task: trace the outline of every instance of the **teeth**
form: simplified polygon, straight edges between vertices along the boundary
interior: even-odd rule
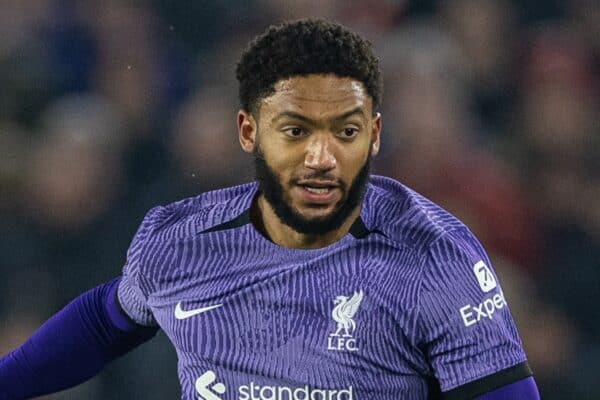
[[[310,192],[317,194],[323,194],[328,193],[330,189],[328,188],[320,188],[306,187],[308,186],[304,187]]]

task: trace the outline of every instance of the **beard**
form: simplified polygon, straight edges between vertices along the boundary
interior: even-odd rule
[[[282,183],[277,173],[268,166],[258,143],[257,142],[254,158],[256,178],[259,184],[259,190],[270,205],[281,222],[302,234],[317,235],[325,234],[340,228],[361,202],[367,185],[370,171],[370,153],[349,187],[343,182],[339,182],[339,188],[342,192],[342,198],[335,206],[334,210],[324,217],[306,218],[286,200]],[[308,176],[302,179],[320,179],[331,180],[327,173],[316,172]],[[289,183],[294,184],[295,179]]]

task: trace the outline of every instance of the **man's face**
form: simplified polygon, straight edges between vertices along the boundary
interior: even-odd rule
[[[339,228],[360,203],[368,177],[369,159],[378,152],[381,123],[380,115],[373,116],[371,99],[362,84],[350,78],[342,78],[332,75],[311,75],[279,81],[275,86],[275,93],[261,101],[258,120],[254,129],[245,133],[240,126],[240,139],[245,150],[255,154],[257,176],[261,192],[282,222],[300,233],[311,234],[322,234]],[[238,117],[238,122],[243,126],[243,118]],[[252,118],[248,113],[246,118]]]

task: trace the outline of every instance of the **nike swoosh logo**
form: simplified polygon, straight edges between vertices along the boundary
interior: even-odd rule
[[[183,310],[181,306],[182,302],[180,301],[175,308],[175,318],[179,320],[183,320],[197,315],[202,313],[222,306],[222,304],[213,305],[190,310]]]

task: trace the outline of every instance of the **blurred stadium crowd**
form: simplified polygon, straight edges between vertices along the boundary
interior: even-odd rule
[[[274,22],[308,16],[334,18],[369,38],[381,58],[385,76],[383,152],[376,161],[374,172],[394,177],[421,192],[463,219],[484,243],[499,274],[544,399],[600,399],[600,306],[600,131],[598,82],[600,77],[600,2],[593,0],[554,1],[464,0],[442,1],[358,0],[238,0],[194,2],[105,0],[3,0],[0,19],[0,355],[19,344],[48,317],[81,292],[120,273],[128,244],[145,212],[154,205],[163,204],[210,189],[252,180],[252,160],[239,149],[234,117],[238,107],[234,68],[241,50],[248,40]],[[86,385],[47,399],[178,399],[175,354],[163,336],[118,361]]]

